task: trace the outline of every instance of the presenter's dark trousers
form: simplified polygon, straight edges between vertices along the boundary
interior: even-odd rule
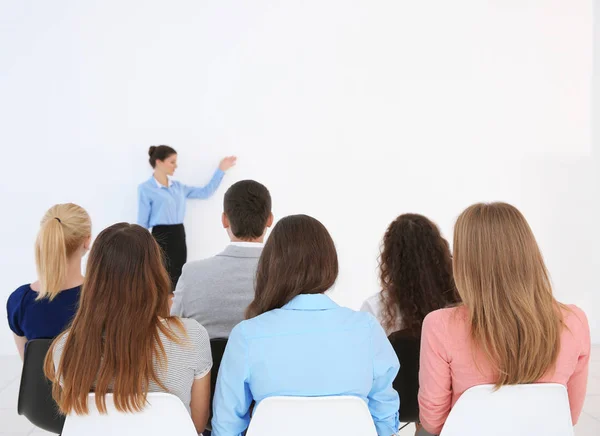
[[[152,234],[162,249],[164,254],[164,258],[165,266],[172,282],[172,292],[175,288],[178,280],[181,275],[183,266],[186,262],[187,258],[187,251],[185,229],[183,224],[175,225],[157,225],[152,228]]]

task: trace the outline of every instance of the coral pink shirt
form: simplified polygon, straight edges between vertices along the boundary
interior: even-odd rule
[[[420,420],[426,430],[434,434],[439,434],[451,409],[463,392],[476,385],[496,383],[497,375],[480,351],[473,354],[467,310],[464,306],[454,308],[437,310],[429,314],[424,321],[422,331],[419,380],[420,384],[419,394]],[[585,399],[591,343],[588,322],[584,312],[576,306],[568,305],[569,310],[563,309],[564,322],[566,326],[561,336],[561,343],[555,370],[545,375],[539,382],[559,383],[567,386],[573,424],[577,422]],[[477,358],[478,366],[474,361],[474,354]]]

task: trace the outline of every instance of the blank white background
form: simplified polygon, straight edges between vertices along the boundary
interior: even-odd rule
[[[220,223],[222,196],[229,184],[248,177],[261,181],[271,190],[276,218],[295,213],[312,214],[328,227],[340,252],[341,272],[333,297],[340,303],[357,309],[365,298],[378,290],[377,259],[380,240],[389,222],[402,212],[423,213],[439,223],[449,240],[456,215],[472,202],[502,200],[516,204],[527,217],[543,249],[559,300],[580,305],[589,316],[595,342],[600,342],[600,297],[598,293],[598,193],[591,139],[591,93],[593,50],[592,2],[588,0],[436,0],[415,2],[406,0],[209,1],[105,1],[101,2],[5,0],[0,3],[0,139],[3,169],[0,238],[0,303],[18,286],[35,280],[33,245],[41,216],[52,203],[72,201],[83,205],[93,217],[94,234],[114,222],[136,220],[136,186],[150,176],[147,154],[148,145],[166,143],[179,151],[178,179],[188,184],[206,183],[222,155],[237,154],[240,162],[210,201],[189,201],[186,222],[190,260],[214,255],[228,242]],[[0,328],[0,354],[16,354],[7,324]]]

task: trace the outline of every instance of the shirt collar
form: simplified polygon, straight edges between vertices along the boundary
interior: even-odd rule
[[[281,308],[285,310],[327,310],[339,308],[340,306],[335,303],[331,298],[324,294],[301,294],[293,298],[293,299]]]
[[[160,183],[153,175],[151,178],[154,182],[158,188],[165,188],[165,186]],[[167,176],[168,180],[168,187],[171,187],[173,183],[172,178],[169,176]]]
[[[258,248],[262,248],[264,247],[264,243],[258,242],[238,241],[233,241],[229,243],[232,246],[243,247]]]

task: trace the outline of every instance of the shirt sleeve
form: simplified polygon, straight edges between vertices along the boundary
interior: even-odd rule
[[[151,202],[148,196],[144,191],[143,187],[139,185],[138,190],[138,213],[137,224],[145,228],[150,228]]]
[[[22,309],[22,302],[24,294],[21,290],[22,289],[18,289],[9,296],[7,303],[7,315],[9,327],[14,334],[20,337],[24,337],[25,334],[21,327]]]
[[[204,327],[197,323],[199,328],[195,340],[195,344],[197,352],[196,366],[194,369],[194,379],[200,379],[206,376],[210,371],[213,365],[212,358],[209,335]]]
[[[217,168],[210,181],[206,186],[202,187],[194,187],[186,185],[183,185],[185,197],[187,198],[200,199],[206,199],[210,197],[218,188],[223,178],[225,173],[221,169]]]
[[[54,342],[53,349],[53,359],[55,374],[58,370],[65,345],[69,335],[69,331],[67,330],[59,335]],[[59,384],[63,385],[63,379],[62,377],[58,380]]]
[[[432,312],[424,320],[422,329],[419,376],[419,389],[418,398],[421,423],[426,430],[433,434],[439,434],[450,412],[452,399],[451,380],[451,374],[449,360],[444,346],[443,335],[446,329],[442,321],[436,318],[436,312]]]
[[[383,436],[387,436],[395,434],[398,430],[399,426],[399,397],[397,392],[393,388],[392,384],[399,370],[400,366],[399,362],[394,350],[386,336],[384,331],[374,318],[370,317],[371,323],[371,330],[373,350],[373,384],[368,396],[368,406],[374,421],[378,435]]]
[[[243,335],[243,322],[233,329],[230,335],[219,370],[213,403],[212,436],[235,436],[242,435],[249,425],[250,419],[250,406],[252,402],[252,396],[249,385],[248,346],[247,342]]]
[[[373,309],[370,303],[369,299],[365,300],[367,301],[364,301],[360,308],[360,311],[363,312],[369,313],[374,316],[377,317],[377,315]]]
[[[587,386],[591,348],[590,330],[587,318],[584,312],[580,309],[570,305],[571,309],[582,324],[580,334],[573,339],[581,342],[581,352],[578,358],[575,370],[567,382],[567,387],[573,426],[577,423],[582,410],[585,399]]]
[[[185,310],[185,306],[186,306],[184,301],[186,293],[186,280],[187,278],[186,269],[189,264],[186,263],[183,267],[182,273],[177,283],[173,298],[172,306],[170,312],[171,316],[186,317]]]

